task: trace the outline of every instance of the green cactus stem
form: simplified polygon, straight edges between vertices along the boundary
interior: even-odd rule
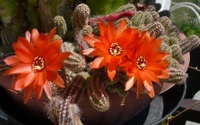
[[[183,64],[184,62],[182,51],[179,45],[177,44],[173,44],[171,47],[172,53],[172,57],[178,60],[179,63]]]
[[[162,42],[160,46],[159,51],[163,52],[172,53],[172,51],[169,45],[168,45],[164,42]]]
[[[133,16],[131,20],[132,22],[132,26],[136,27],[140,27],[144,26],[145,20],[145,16],[143,12],[141,11],[137,11],[134,16]]]
[[[170,57],[165,60],[170,64],[169,67],[175,68],[179,68],[177,67],[181,64],[177,61],[177,59]]]
[[[72,71],[77,72],[83,71],[86,67],[86,62],[85,57],[80,54],[73,52],[72,51],[70,55],[66,60],[65,59],[63,63],[64,67],[65,67]]]
[[[127,11],[131,11],[136,12],[137,10],[137,9],[134,4],[126,4],[122,6],[115,10],[115,12],[119,13],[117,12],[123,12],[129,10]]]
[[[171,26],[166,28],[165,31],[164,35],[168,36],[169,37],[175,37],[179,39],[180,39],[179,36],[179,29],[176,27],[178,26],[172,25]]]
[[[170,46],[174,44],[178,44],[179,43],[179,39],[177,37],[173,37],[165,36],[165,35],[161,37],[164,42],[168,45]]]
[[[161,17],[157,20],[166,28],[169,27],[171,24],[172,26],[172,21],[169,17],[165,16]]]
[[[181,40],[179,44],[182,51],[182,54],[184,54],[191,51],[196,48],[199,47],[200,43],[200,38],[199,40],[198,36],[194,35],[189,36],[187,39],[184,40]]]
[[[70,42],[64,41],[61,46],[61,52],[74,52],[75,50],[75,46]]]
[[[147,5],[149,6],[145,6],[147,7],[143,10],[146,11],[150,11],[148,12],[152,11],[156,11],[156,10],[155,6],[151,5]]]
[[[73,28],[75,29],[79,29],[79,30],[83,28],[84,25],[88,24],[88,20],[90,15],[90,11],[89,7],[85,4],[79,4],[75,9],[73,13],[72,24]]]
[[[162,79],[161,81],[163,82],[175,84],[180,85],[185,83],[186,81],[186,79],[188,76],[185,72],[179,69],[175,68],[169,68],[169,72],[171,72],[169,74],[170,78],[166,79]]]
[[[150,23],[154,21],[152,20],[154,20],[152,15],[150,15],[152,14],[147,11],[144,11],[145,22],[144,23],[145,25]]]
[[[15,40],[15,37],[13,32],[7,28],[2,28],[0,33],[1,39],[2,44],[5,45],[10,45],[10,47]]]
[[[82,29],[81,30],[81,35],[84,36],[88,34],[92,34],[93,32],[93,28],[89,25],[84,25]]]
[[[72,71],[67,68],[63,67],[63,72],[62,70],[61,75],[64,81],[65,85],[65,87],[69,87],[69,86],[77,75],[76,73]]]
[[[163,25],[159,22],[155,21],[157,22],[153,22],[146,25],[143,29],[144,30],[148,31],[150,35],[154,34],[155,32],[156,37],[158,37],[163,34],[164,34],[165,29],[164,29]]]
[[[67,26],[64,18],[62,17],[64,16],[58,16],[60,15],[56,16],[55,16],[53,20],[53,24],[56,28],[56,34],[62,37],[64,37],[67,31]]]
[[[54,34],[54,40],[53,38],[54,42],[56,40],[62,40],[62,37],[56,34],[55,36]]]
[[[159,12],[154,11],[150,11],[150,13],[152,16],[154,21],[157,21],[160,17],[158,13]]]
[[[110,106],[109,98],[106,92],[104,87],[104,83],[102,79],[100,79],[100,76],[94,75],[93,75],[87,87],[89,88],[87,88],[87,92],[89,99],[89,100],[91,104],[97,111],[104,112],[108,110]]]

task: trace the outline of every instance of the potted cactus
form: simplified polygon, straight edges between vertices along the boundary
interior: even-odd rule
[[[101,10],[95,16],[95,12],[91,13],[92,8],[98,9],[97,4],[89,0],[83,1],[63,0],[51,1],[39,0],[17,1],[11,0],[0,3],[1,8],[0,12],[1,22],[1,68],[0,85],[4,87],[15,99],[19,103],[39,115],[47,114],[52,123],[61,125],[76,124],[122,124],[144,109],[153,99],[157,95],[161,92],[167,90],[171,84],[183,84],[187,77],[186,71],[189,63],[189,56],[188,52],[199,46],[200,42],[199,37],[192,35],[185,39],[180,39],[179,30],[173,23],[171,19],[161,12],[157,12],[158,8],[153,4],[146,4],[140,7],[132,3],[135,1],[118,2],[114,5],[113,10],[108,9],[106,12]],[[101,2],[100,7],[105,6],[109,8],[113,1]]]

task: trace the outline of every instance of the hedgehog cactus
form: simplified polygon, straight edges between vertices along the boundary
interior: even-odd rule
[[[162,40],[162,41],[157,51],[167,53],[171,56],[165,59],[169,64],[169,79],[159,79],[163,82],[178,84],[183,84],[187,78],[187,74],[183,71],[179,69],[179,65],[184,62],[183,55],[199,46],[200,44],[200,40],[197,36],[193,35],[184,40],[180,40],[178,28],[174,25],[169,17],[165,16],[159,16],[163,14],[157,12],[156,6],[149,5],[144,8],[139,10],[134,4],[131,4],[132,0],[126,0],[130,2],[126,5],[124,0],[119,0],[112,2],[114,0],[102,1],[98,4],[96,4],[95,0],[86,0],[87,5],[81,0],[59,0],[55,1],[45,0],[30,0],[22,2],[11,0],[0,2],[0,8],[4,8],[0,10],[0,16],[2,24],[1,29],[0,64],[0,71],[4,70],[9,68],[3,61],[6,56],[13,54],[13,50],[10,45],[15,41],[16,41],[15,34],[18,35],[18,29],[21,28],[21,30],[28,29],[35,27],[47,33],[52,27],[58,28],[53,40],[63,40],[60,50],[62,52],[70,52],[71,54],[68,59],[64,60],[62,64],[63,68],[59,72],[64,81],[65,88],[60,88],[50,83],[51,91],[52,89],[53,98],[46,105],[45,111],[46,111],[49,117],[55,124],[64,125],[71,125],[73,124],[82,125],[80,118],[81,113],[78,105],[81,101],[82,94],[87,94],[90,102],[93,107],[100,112],[108,111],[110,106],[109,93],[117,93],[121,96],[127,96],[130,91],[125,91],[125,84],[127,80],[130,80],[127,74],[120,68],[116,69],[116,74],[113,80],[108,79],[108,71],[106,72],[105,67],[100,67],[100,69],[92,69],[91,61],[95,58],[92,54],[89,59],[89,57],[84,56],[82,50],[88,49],[92,46],[100,46],[98,43],[94,45],[94,41],[86,42],[85,36],[90,36],[102,34],[98,25],[100,20],[107,25],[112,22],[115,28],[120,25],[121,20],[126,20],[127,26],[131,29],[140,29],[137,31],[146,32],[152,36]],[[123,49],[115,43],[110,46],[114,48],[106,47],[116,53]],[[137,64],[142,68],[146,66],[145,59],[141,58]],[[94,12],[98,10],[100,15],[93,16],[90,11]],[[20,10],[25,10],[25,12],[17,16],[15,12],[23,12]],[[24,17],[24,18],[13,23],[13,19],[19,19],[19,17]],[[129,90],[136,90],[135,85]],[[23,26],[18,25],[23,21],[24,22]],[[113,5],[115,10],[110,10]],[[94,53],[98,52],[91,49]],[[102,65],[102,62],[96,65]],[[99,58],[96,60],[100,60],[103,58]]]

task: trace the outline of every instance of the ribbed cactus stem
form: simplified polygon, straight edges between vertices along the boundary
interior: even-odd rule
[[[177,59],[170,57],[165,60],[170,64],[169,67],[178,68],[179,64],[180,65],[178,61],[177,60]]]
[[[80,110],[78,106],[76,106],[78,105],[71,102],[71,97],[70,97],[66,99],[65,99],[64,103],[61,104],[60,107],[58,119],[58,125],[83,125],[80,119]]]
[[[173,37],[172,35],[172,37],[166,36],[165,35],[161,37],[164,42],[168,45],[170,46],[174,44],[178,44],[179,43],[179,39],[177,37]]]
[[[133,16],[131,20],[132,22],[132,26],[136,27],[143,26],[145,22],[145,17],[144,12],[140,11],[137,11],[134,16]]]
[[[15,41],[15,37],[13,33],[11,32],[13,31],[6,28],[2,28],[1,31],[0,35],[1,41],[3,45],[13,45],[11,44]]]
[[[154,11],[150,11],[150,13],[152,16],[154,21],[157,21],[160,17],[158,13],[159,12]]]
[[[179,45],[177,44],[173,44],[171,47],[172,53],[172,57],[178,60],[180,64],[181,62],[183,65],[184,61],[182,51]]]
[[[172,53],[172,51],[169,45],[168,45],[163,41],[160,46],[159,51],[163,52]]]
[[[187,39],[180,41],[180,43],[179,43],[181,50],[182,48],[182,54],[184,54],[191,51],[192,50],[198,47],[199,47],[200,43],[200,38],[199,40],[198,36],[194,35],[189,36]]]
[[[63,63],[64,67],[65,67],[72,71],[77,72],[83,71],[86,67],[86,62],[85,57],[80,54],[73,52],[72,51],[70,55],[66,60],[65,59]]]
[[[83,4],[79,4],[75,9],[73,13],[72,23],[73,27],[73,28],[78,29],[82,29],[84,25],[88,24],[88,20],[90,15],[90,10],[88,6],[89,5]]]
[[[54,42],[56,40],[62,40],[62,37],[56,34],[55,36],[54,34],[54,40],[53,38]]]
[[[70,122],[69,125],[83,125],[83,123],[81,121],[81,112],[77,104],[70,104],[69,107],[68,112],[68,114],[67,119],[68,117]],[[64,124],[67,125],[69,124]]]
[[[74,46],[71,42],[66,42],[66,41],[62,43],[61,48],[61,52],[74,52],[75,51],[75,47]]]
[[[93,28],[89,25],[84,25],[82,29],[81,28],[81,32],[82,36],[89,34],[92,34],[93,30]]]
[[[158,37],[163,34],[165,30],[163,26],[160,22],[153,22],[148,24],[142,29],[148,31],[150,35],[154,34],[155,32],[156,37]]]
[[[88,24],[92,26],[92,27],[98,25],[98,21],[101,20],[108,22],[109,21],[115,21],[120,19],[124,17],[131,17],[135,14],[134,13],[133,11],[126,10],[128,11],[125,11],[117,13],[113,13],[109,15],[95,17],[90,19],[88,23]]]
[[[118,13],[119,12],[123,12],[129,10],[127,11],[131,11],[136,12],[137,10],[137,9],[134,4],[126,4],[120,7],[116,10],[114,11]]]
[[[13,50],[12,46],[8,45],[2,45],[4,46],[0,46],[0,56],[4,56],[5,57],[9,55],[14,54],[14,50]]]
[[[171,26],[166,28],[165,30],[165,34],[163,35],[166,35],[170,37],[175,37],[179,39],[180,39],[179,36],[179,30],[175,25],[171,25]]]
[[[53,24],[56,28],[56,34],[62,37],[64,37],[65,33],[66,35],[67,30],[67,26],[64,18],[62,17],[64,16],[57,15],[59,16],[55,16],[53,20]]]
[[[79,120],[77,121],[73,121],[74,122],[78,122],[79,124],[80,120],[76,119],[73,118],[75,117],[66,117],[70,115],[69,112],[70,114],[71,108],[70,110],[70,105],[75,104],[77,103],[83,91],[83,86],[86,79],[85,80],[82,76],[78,75],[72,82],[68,88],[64,96],[64,100],[60,106],[59,113],[59,117],[58,119],[59,125],[70,125],[68,124],[74,120]],[[78,113],[76,117],[79,118]],[[75,111],[74,113],[76,114]],[[78,109],[77,110],[78,112]]]
[[[89,47],[89,45],[85,42],[81,33],[80,31],[78,34],[77,32],[75,39],[78,46],[77,46],[79,50],[80,51],[86,49],[90,48]]]
[[[169,17],[165,16],[161,17],[157,20],[165,27],[165,28],[171,25],[172,25],[172,21]]]
[[[144,21],[145,25],[149,23],[153,22],[153,20],[154,20],[152,15],[150,15],[152,14],[146,11],[144,13],[145,19],[145,23]]]
[[[188,76],[185,72],[179,69],[174,68],[170,68],[169,71],[170,72],[169,75],[170,77],[167,79],[163,79],[160,81],[168,83],[176,84],[180,85],[185,83],[186,81],[186,79]]]
[[[101,76],[93,75],[90,81],[87,89],[87,93],[89,98],[89,100],[92,106],[98,111],[103,112],[109,109],[110,105],[109,98],[106,92],[104,87],[104,83],[103,80],[100,79]]]
[[[146,11],[156,11],[156,10],[155,6],[151,5],[150,5],[146,6],[147,7],[143,10]]]
[[[64,100],[63,97],[59,96],[53,96],[52,99],[53,100],[51,100],[45,104],[45,106],[44,110],[46,111],[47,115],[47,116],[50,120],[54,122],[55,125],[58,123],[58,118],[60,105],[62,104]]]

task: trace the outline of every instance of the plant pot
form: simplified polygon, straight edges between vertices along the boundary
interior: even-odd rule
[[[81,110],[82,114],[82,122],[86,125],[98,125],[122,124],[129,120],[140,112],[148,106],[153,99],[148,96],[148,94],[143,94],[138,98],[137,99],[135,93],[131,92],[129,92],[131,93],[127,96],[123,98],[114,93],[109,93],[110,104],[110,108],[108,111],[104,112],[99,112],[94,109],[91,105],[86,94],[84,94],[82,100],[80,100],[79,106]],[[27,113],[24,114],[30,113],[32,114],[31,116],[27,115],[22,115],[27,117],[25,118],[27,119],[19,120],[23,122],[22,123],[30,125],[32,124],[32,121],[35,121],[35,118],[41,118],[45,123],[45,125],[52,124],[49,120],[46,120],[46,115],[44,111],[44,107],[46,102],[48,102],[47,98],[43,95],[43,96],[40,100],[36,100],[33,96],[26,104],[27,105],[23,104],[23,94],[20,92],[18,92],[11,90],[12,77],[6,77],[1,74],[0,75],[0,85],[4,87],[4,88],[7,93],[15,103],[14,104],[18,105],[18,106],[23,108],[19,108]],[[166,91],[175,85],[173,84],[165,83],[164,82],[162,87],[161,87],[156,84],[154,86],[156,96],[157,95]],[[185,63],[178,68],[182,69],[184,71],[186,71],[188,67],[190,59],[190,57],[189,53],[188,53],[184,55],[184,59]],[[42,123],[42,121],[39,122]],[[9,106],[11,105],[6,105]]]

